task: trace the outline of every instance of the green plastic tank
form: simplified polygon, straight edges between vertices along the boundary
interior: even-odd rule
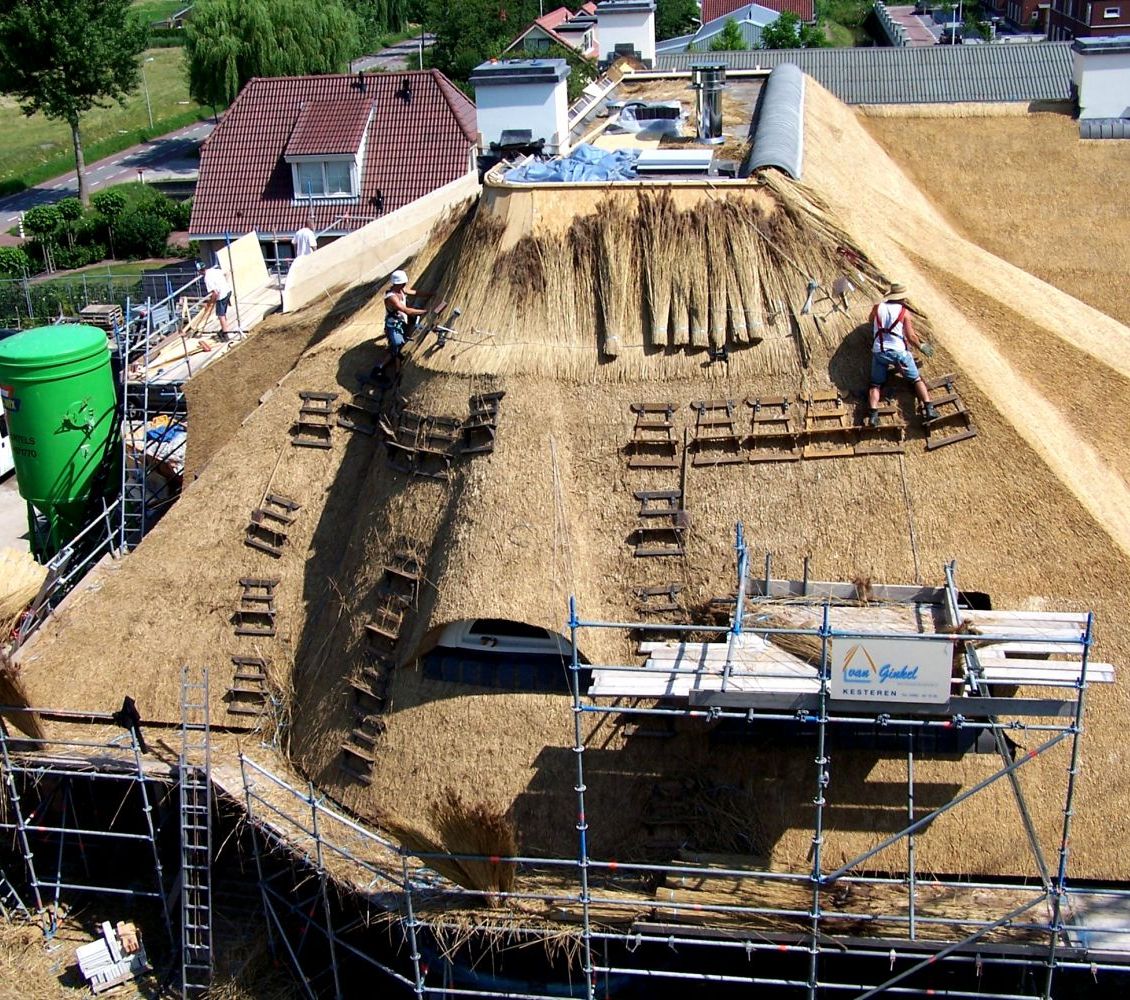
[[[35,553],[42,558],[51,556],[84,526],[94,492],[108,480],[113,445],[117,439],[116,398],[107,337],[103,330],[86,325],[60,325],[32,329],[0,341],[0,392],[9,429],[18,488],[21,496],[47,519],[48,531],[46,538],[32,526],[32,538],[39,538]]]

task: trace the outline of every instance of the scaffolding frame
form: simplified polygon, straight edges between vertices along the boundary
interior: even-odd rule
[[[966,670],[970,696],[952,698],[950,714],[932,716],[899,711],[831,710],[829,645],[834,638],[886,638],[953,643],[951,635],[836,630],[830,624],[831,597],[813,597],[823,608],[818,629],[765,628],[746,621],[757,601],[749,592],[771,593],[771,559],[766,559],[764,585],[751,584],[749,553],[740,524],[736,530],[737,598],[729,624],[717,626],[583,620],[574,597],[569,600],[570,673],[576,805],[577,857],[490,857],[411,851],[363,826],[319,797],[312,785],[303,790],[241,753],[241,797],[251,828],[260,886],[274,944],[281,942],[311,998],[318,995],[311,983],[333,971],[333,996],[343,997],[337,963],[347,953],[420,996],[503,996],[511,1000],[546,1000],[561,993],[454,987],[445,969],[443,985],[427,982],[419,936],[454,926],[431,904],[474,906],[481,893],[446,881],[428,866],[437,859],[512,864],[520,871],[556,872],[573,884],[564,891],[523,892],[520,877],[512,891],[491,893],[505,905],[537,902],[580,909],[577,943],[584,998],[596,1000],[608,979],[777,987],[808,998],[845,993],[864,1000],[880,993],[1051,1000],[1058,973],[1130,973],[1130,952],[1088,948],[1088,933],[1130,934],[1130,926],[1091,926],[1074,918],[1072,891],[1130,907],[1130,889],[1073,889],[1069,882],[1069,851],[1085,716],[1088,660],[1095,635],[1092,614],[1080,638],[1081,660],[1073,697],[1060,701],[996,697],[979,679],[975,651]],[[791,633],[820,639],[819,694],[801,711],[757,711],[756,719],[813,723],[817,728],[813,778],[811,867],[803,873],[764,868],[621,862],[592,855],[586,799],[584,719],[595,714],[751,722],[754,713],[725,707],[605,705],[582,690],[581,671],[602,669],[580,661],[581,635],[591,629],[619,629],[637,634],[708,633],[729,640],[724,675],[729,680],[737,638],[745,631],[768,637]],[[926,915],[917,909],[917,835],[939,817],[1001,781],[1010,785],[1033,862],[1033,886],[1013,879],[932,877],[931,886],[1015,897],[1002,912],[969,912],[958,917]],[[827,751],[829,732],[843,724],[879,725],[907,733],[906,820],[901,829],[837,867],[824,864],[826,793],[834,774]],[[785,931],[636,921],[625,930],[595,917],[596,909],[655,910],[655,897],[604,893],[600,884],[611,877],[672,875],[790,884],[810,890],[807,908],[663,902],[664,912],[779,918]],[[914,730],[967,728],[991,733],[1003,758],[994,771],[923,815],[915,806]],[[407,966],[396,969],[344,941],[329,904],[329,883],[336,882],[399,923],[407,946]],[[1062,744],[1071,748],[1054,869],[1046,864],[1017,773]],[[677,969],[610,961],[610,946],[627,955],[644,945],[671,949],[683,946],[747,956],[785,955],[802,961],[805,976],[773,975],[764,967],[744,976],[698,968]],[[827,891],[835,884],[894,887],[907,895],[906,914],[863,912],[827,900]],[[309,899],[297,904],[265,873],[264,858],[279,851],[308,868],[319,886]],[[308,976],[282,925],[286,913],[327,941],[331,969]],[[980,988],[983,969],[1039,969],[1040,986],[1032,993]],[[873,982],[854,982],[827,968],[842,958],[889,961],[889,975]],[[970,989],[938,989],[914,980],[926,969],[965,970],[977,977]],[[902,843],[906,849],[906,873],[862,874],[858,870],[879,853]],[[840,930],[848,920],[902,927],[901,934],[870,937]],[[960,621],[961,602],[952,562],[938,592]],[[1014,730],[1036,735],[1040,744],[1013,758],[1003,738]],[[545,927],[517,913],[509,929],[535,939]],[[980,641],[1051,642],[1047,637],[978,635]],[[1028,940],[985,941],[1002,927],[1027,934]],[[1026,722],[1024,716],[1049,716],[1052,721]],[[1011,701],[1021,718],[1006,718]]]
[[[175,947],[176,939],[169,911],[164,869],[158,843],[160,829],[147,783],[161,778],[146,774],[139,735],[132,727],[113,739],[103,741],[62,738],[47,740],[11,734],[4,719],[0,716],[0,778],[10,818],[0,822],[0,830],[11,832],[24,864],[25,874],[31,893],[30,905],[48,938],[57,930],[57,914],[63,892],[80,892],[152,899],[159,902],[169,940]],[[88,872],[86,881],[64,881],[63,874],[70,839],[85,867],[85,839],[120,844],[123,850],[148,845],[153,888],[140,889],[94,881],[98,874]],[[81,825],[73,800],[73,784],[77,779],[124,782],[120,802],[105,830]],[[143,833],[111,828],[136,788]],[[36,842],[40,837],[56,838],[53,878],[43,873],[44,864],[50,865],[50,858],[37,859]],[[98,713],[82,713],[82,722],[114,725],[113,716]],[[54,807],[62,818],[59,823],[48,823],[40,818]],[[77,714],[62,710],[43,710],[43,714],[65,717]],[[8,716],[22,710],[16,707],[0,706]],[[29,809],[25,804],[29,798],[33,803]]]

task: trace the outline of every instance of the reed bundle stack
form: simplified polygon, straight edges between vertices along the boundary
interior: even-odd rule
[[[656,373],[676,375],[698,372],[706,348],[729,350],[732,370],[760,374],[797,374],[803,369],[814,344],[801,344],[800,321],[829,353],[858,325],[860,317],[836,305],[830,289],[843,277],[869,302],[886,282],[846,233],[836,226],[822,200],[801,184],[771,173],[742,188],[687,191],[647,190],[609,194],[588,209],[581,200],[571,216],[569,190],[521,192],[509,198],[553,198],[559,226],[540,222],[538,203],[528,209],[484,201],[452,245],[432,245],[421,257],[430,262],[419,284],[438,288],[438,298],[462,309],[461,327],[451,350],[425,350],[421,361],[430,368],[457,373],[530,374],[627,380]]]

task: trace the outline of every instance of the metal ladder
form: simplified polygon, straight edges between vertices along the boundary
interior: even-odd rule
[[[31,920],[31,914],[12,884],[7,878],[4,871],[0,868],[0,917],[7,921],[11,922],[20,917],[25,920]]]
[[[129,350],[130,342],[128,322],[119,341],[122,375],[123,410],[122,414],[121,523],[120,548],[126,553],[140,544],[146,528],[147,458],[144,438],[149,417],[148,395],[149,391],[148,380],[143,372],[139,385],[141,392],[131,391]],[[149,319],[147,314],[144,332],[146,351],[146,369],[149,347]],[[133,428],[139,421],[141,438],[140,447]]]
[[[181,904],[181,969],[182,995],[186,998],[203,996],[211,984],[212,966],[211,895],[211,827],[210,734],[208,668],[200,668],[200,680],[195,681],[189,667],[184,665],[181,677],[182,745],[180,760]]]

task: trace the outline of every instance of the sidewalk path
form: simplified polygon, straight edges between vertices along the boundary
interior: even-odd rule
[[[365,71],[393,71],[409,69],[414,70],[419,69],[420,36],[416,35],[395,44],[374,55],[364,56],[353,61],[350,66],[352,72]],[[435,36],[431,34],[424,34],[424,47],[429,48],[434,44]]]
[[[197,123],[87,165],[86,174],[89,190],[93,192],[111,185],[137,180],[137,170],[165,170],[191,159],[193,152],[212,131],[214,124],[209,121]],[[38,205],[49,204],[77,194],[77,179],[74,170],[22,192],[0,199],[0,230],[5,231],[18,223],[20,213]]]

